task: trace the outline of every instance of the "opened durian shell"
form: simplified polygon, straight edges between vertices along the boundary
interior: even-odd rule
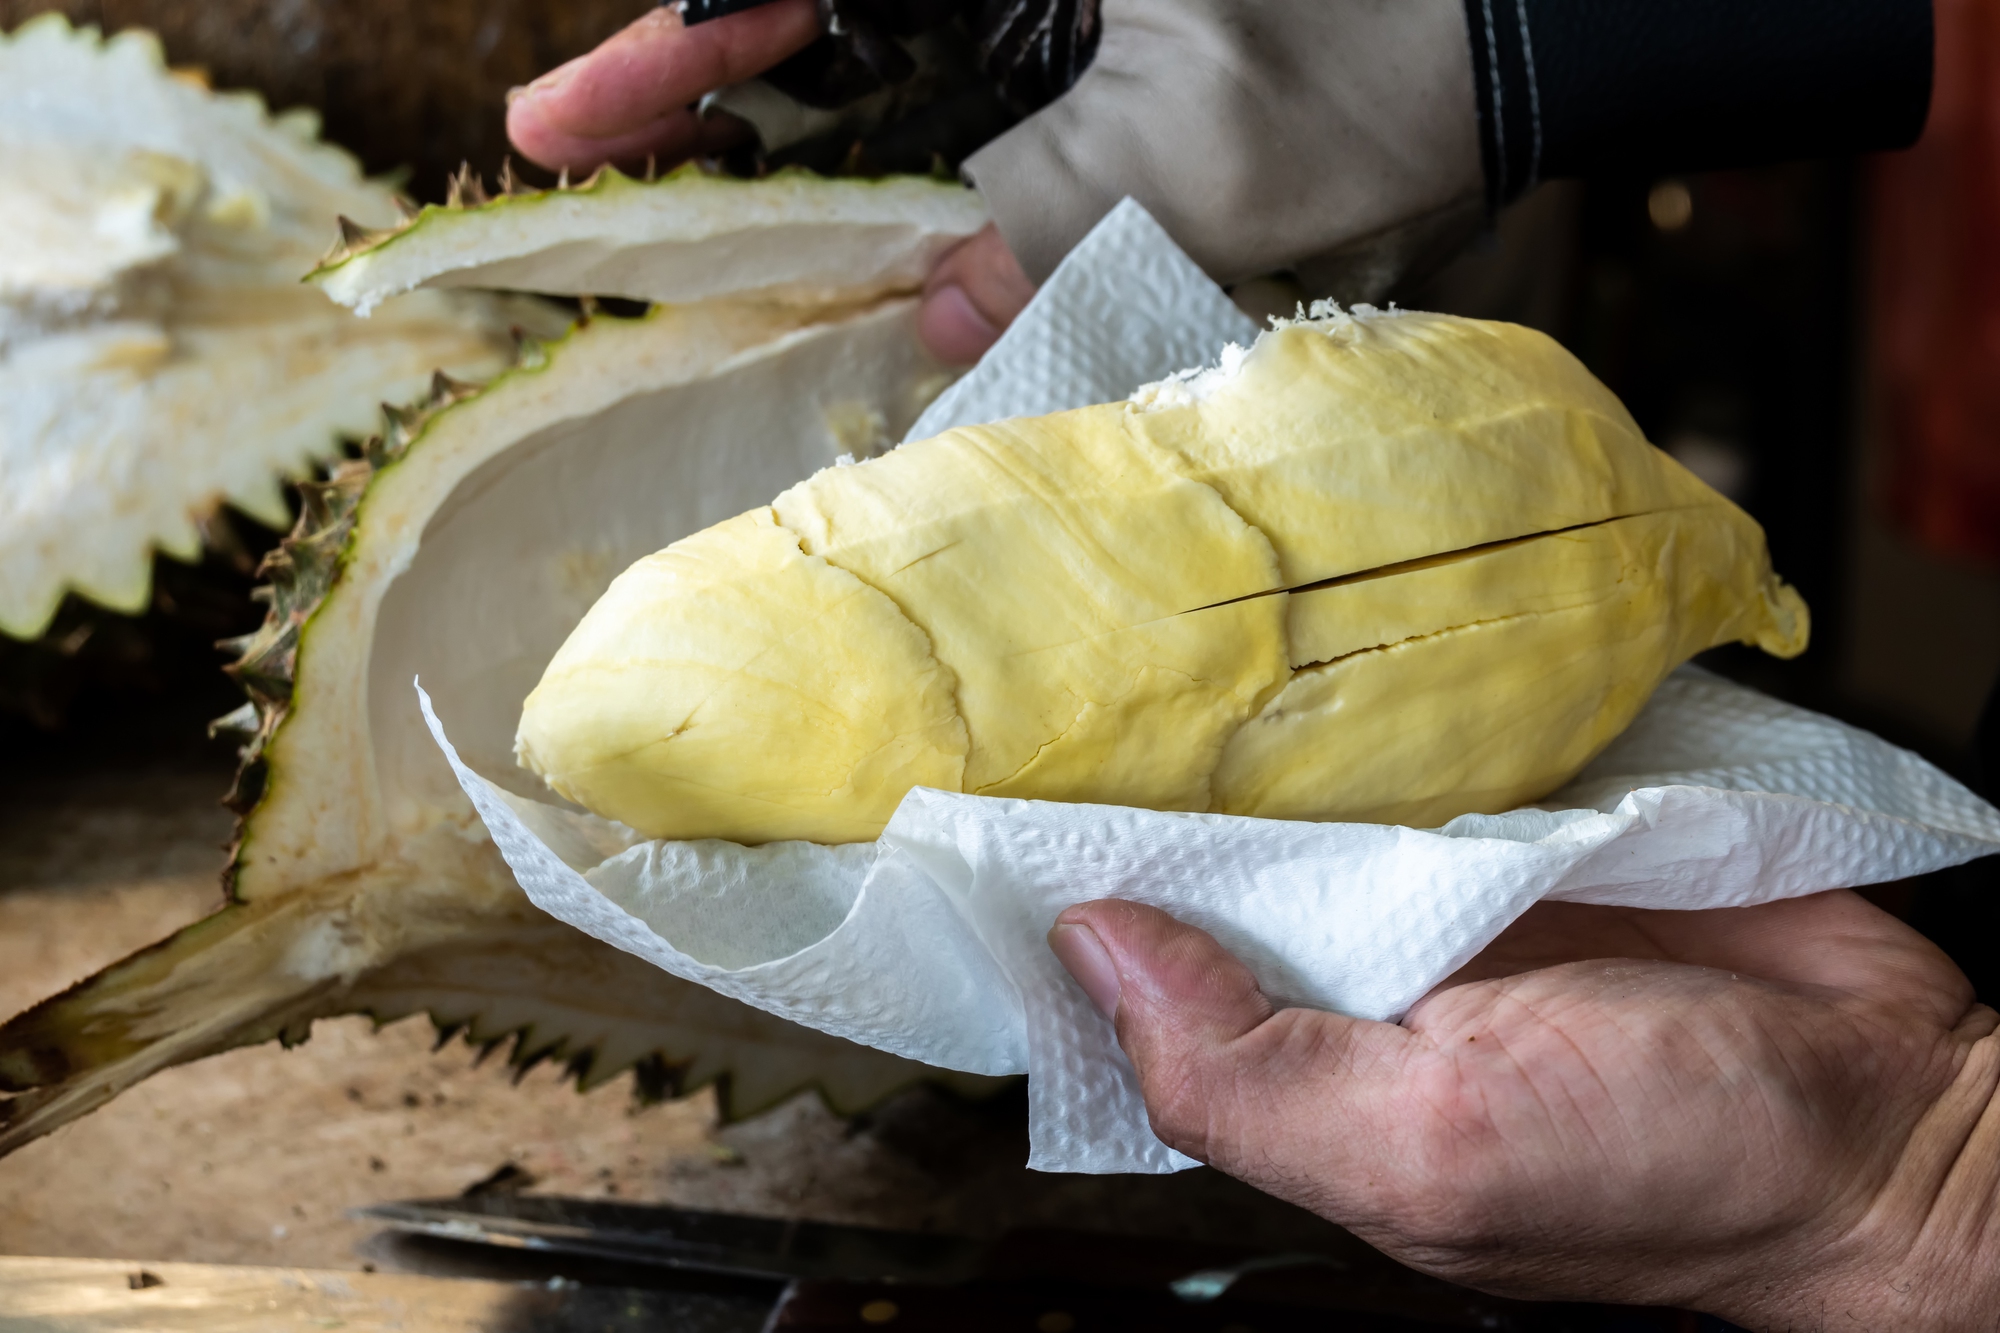
[[[352,158],[317,139],[317,118],[299,111],[272,118],[254,94],[215,93],[169,72],[151,35],[130,31],[107,40],[51,14],[0,38],[0,209],[9,233],[0,250],[0,540],[0,636],[36,638],[71,591],[118,612],[146,607],[155,551],[190,561],[201,553],[200,522],[224,502],[277,529],[290,521],[280,485],[371,428],[378,402],[416,396],[435,368],[459,375],[492,375],[512,359],[514,326],[553,335],[567,318],[540,302],[470,293],[423,293],[390,303],[365,324],[296,279],[324,249],[337,214],[388,226],[401,212],[392,190],[364,179]]]
[[[252,701],[225,722],[244,736],[245,768],[233,798],[244,814],[223,910],[11,1020],[0,1036],[0,1153],[49,1132],[160,1069],[253,1041],[303,1039],[316,1017],[364,1011],[385,1022],[419,1010],[484,1042],[515,1035],[515,1060],[563,1059],[588,1084],[632,1067],[655,1095],[718,1081],[726,1113],[745,1114],[812,1086],[838,1108],[860,1108],[921,1077],[977,1092],[993,1082],[931,1069],[790,1024],[659,972],[542,915],[520,891],[423,728],[411,682],[421,675],[472,762],[506,773],[519,704],[574,623],[629,561],[745,507],[845,454],[868,454],[898,437],[950,378],[920,350],[909,291],[882,297],[873,277],[842,303],[716,301],[656,309],[642,319],[595,318],[479,389],[440,376],[422,406],[388,412],[385,432],[323,483],[307,485],[299,527],[269,560],[271,613],[234,668]],[[738,187],[748,213],[765,208],[757,183]],[[938,230],[923,221],[908,243],[928,251]],[[519,794],[545,796],[531,776],[515,774]],[[838,234],[823,237],[831,254],[853,253]],[[958,201],[961,235],[980,221]],[[700,179],[686,177],[644,188],[674,191]],[[504,198],[483,214],[505,225]],[[798,199],[799,181],[772,187]]]
[[[721,175],[692,162],[661,178],[635,179],[607,166],[572,188],[565,173],[556,189],[525,189],[507,168],[493,197],[468,173],[454,179],[447,204],[428,207],[385,230],[345,225],[341,242],[309,277],[332,297],[366,315],[385,299],[420,288],[504,289],[562,295],[614,295],[670,303],[739,296],[806,306],[851,301],[919,287],[941,252],[984,224],[985,210],[977,194],[922,178],[829,179],[792,167],[752,181]]]

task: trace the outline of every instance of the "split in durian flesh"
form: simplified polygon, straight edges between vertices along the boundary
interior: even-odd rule
[[[1147,388],[1132,401],[948,432],[858,466],[828,469],[756,508],[646,556],[618,577],[555,655],[522,709],[515,753],[559,794],[651,837],[842,842],[874,838],[910,787],[1271,817],[1435,825],[1464,812],[1503,810],[1554,791],[1627,725],[1668,671],[1702,648],[1738,639],[1788,657],[1805,647],[1805,605],[1772,574],[1757,524],[1649,444],[1615,398],[1552,340],[1526,329],[1441,316],[1369,314],[1284,326],[1221,369]]]

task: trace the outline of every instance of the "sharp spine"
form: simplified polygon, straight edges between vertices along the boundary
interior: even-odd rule
[[[448,185],[448,206],[454,208],[477,207],[490,202],[481,176],[474,172],[467,161],[463,163]]]

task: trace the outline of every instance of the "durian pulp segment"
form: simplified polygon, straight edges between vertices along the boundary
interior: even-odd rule
[[[540,737],[565,738],[581,730],[618,737],[616,750],[560,769],[559,794],[655,837],[707,837],[755,829],[769,838],[802,837],[834,827],[845,841],[870,839],[912,784],[958,789],[964,768],[965,728],[952,703],[953,677],[933,659],[927,639],[877,590],[823,560],[801,553],[797,538],[759,508],[640,560],[619,577],[604,599],[621,617],[587,616],[549,665],[535,694],[549,697],[547,707],[531,702],[516,747],[520,763],[547,772],[537,750]],[[768,752],[774,743],[784,746],[787,762],[763,766],[771,784],[720,788],[700,783],[699,773]],[[683,598],[702,601],[740,632],[726,638],[695,632],[659,609]],[[660,696],[693,703],[688,711],[661,712],[653,695],[621,690],[619,678],[633,670],[636,655]],[[844,646],[859,655],[831,671],[808,655]],[[685,761],[667,766],[655,758],[671,742]],[[799,682],[825,679],[832,689],[803,690]],[[614,653],[600,651],[614,635]]]
[[[1757,525],[1646,442],[1610,395],[1551,340],[1527,330],[1431,315],[1327,320],[1274,331],[1223,371],[1177,380],[1120,403],[948,432],[863,465],[825,471],[778,497],[770,511],[806,554],[882,593],[929,645],[920,679],[952,678],[968,745],[960,789],[972,793],[1305,818],[1434,821],[1531,798],[1555,787],[1624,726],[1664,674],[1699,649],[1737,637],[1789,656],[1804,647],[1804,605],[1772,576]],[[849,677],[904,659],[823,616],[781,621],[732,613],[733,600],[711,594],[636,599],[613,589],[522,712],[530,765],[561,790],[575,790],[573,774],[613,764],[647,768],[625,790],[824,791],[881,752],[882,739],[850,729],[844,756],[813,746],[808,776],[768,711],[727,747],[699,741],[713,684],[671,679],[647,651],[655,637],[708,645],[716,661],[782,661],[802,699],[839,700],[857,688]],[[894,782],[872,771],[867,817],[813,803],[719,826],[635,800],[616,815],[636,827],[757,842],[781,836],[836,842],[877,833],[898,789],[924,782],[909,768]],[[772,569],[742,548],[711,586],[756,580],[760,595],[813,605],[803,566]]]
[[[1804,648],[1807,617],[1797,594],[1764,571],[1762,533],[1732,505],[1714,504],[1625,518],[1423,563],[1415,567],[1289,596],[1294,658],[1303,668],[1231,742],[1215,775],[1216,810],[1275,818],[1323,818],[1329,808],[1361,821],[1435,825],[1467,811],[1498,812],[1536,798],[1562,784],[1628,725],[1664,676],[1686,658],[1713,644],[1742,638],[1786,657]]]

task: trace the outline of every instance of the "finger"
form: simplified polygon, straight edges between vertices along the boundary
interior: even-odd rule
[[[1913,930],[1849,891],[1836,891],[1741,908],[1671,911],[1546,902],[1534,906],[1438,990],[1580,961],[1615,958],[1682,963],[1788,985],[1822,988],[1906,1009],[1944,1026],[1956,1021],[1973,1001],[1970,985],[1942,951]]]
[[[936,360],[950,366],[964,366],[976,363],[997,341],[1003,330],[982,314],[961,286],[949,285],[926,294],[918,315],[918,334],[925,347]]]
[[[1799,986],[1818,987],[1918,1013],[1945,1028],[1957,1022],[1973,1004],[1972,986],[1948,955],[1921,934],[1852,891],[1838,890],[1747,907],[1706,912],[1665,911],[1641,913],[1641,926],[1677,961]]]
[[[553,70],[510,97],[507,128],[516,148],[531,159],[551,169],[587,170],[604,162],[682,146],[699,138],[687,108],[707,92],[754,77],[811,42],[819,32],[814,0],[777,0],[773,3],[687,28],[675,9],[659,8],[636,21],[591,52]]]
[[[1121,1045],[1133,1062],[1155,1131],[1165,1143],[1272,1192],[1324,1211],[1357,1153],[1374,1156],[1386,1121],[1381,1113],[1415,1039],[1401,1028],[1308,1010],[1275,1011],[1250,972],[1209,935],[1149,906],[1105,899],[1066,910],[1051,933],[1051,945],[1100,1005],[1112,1009]]]
[[[972,364],[989,349],[1034,295],[1035,288],[992,223],[945,254],[927,280],[918,333],[933,356],[947,364]]]

